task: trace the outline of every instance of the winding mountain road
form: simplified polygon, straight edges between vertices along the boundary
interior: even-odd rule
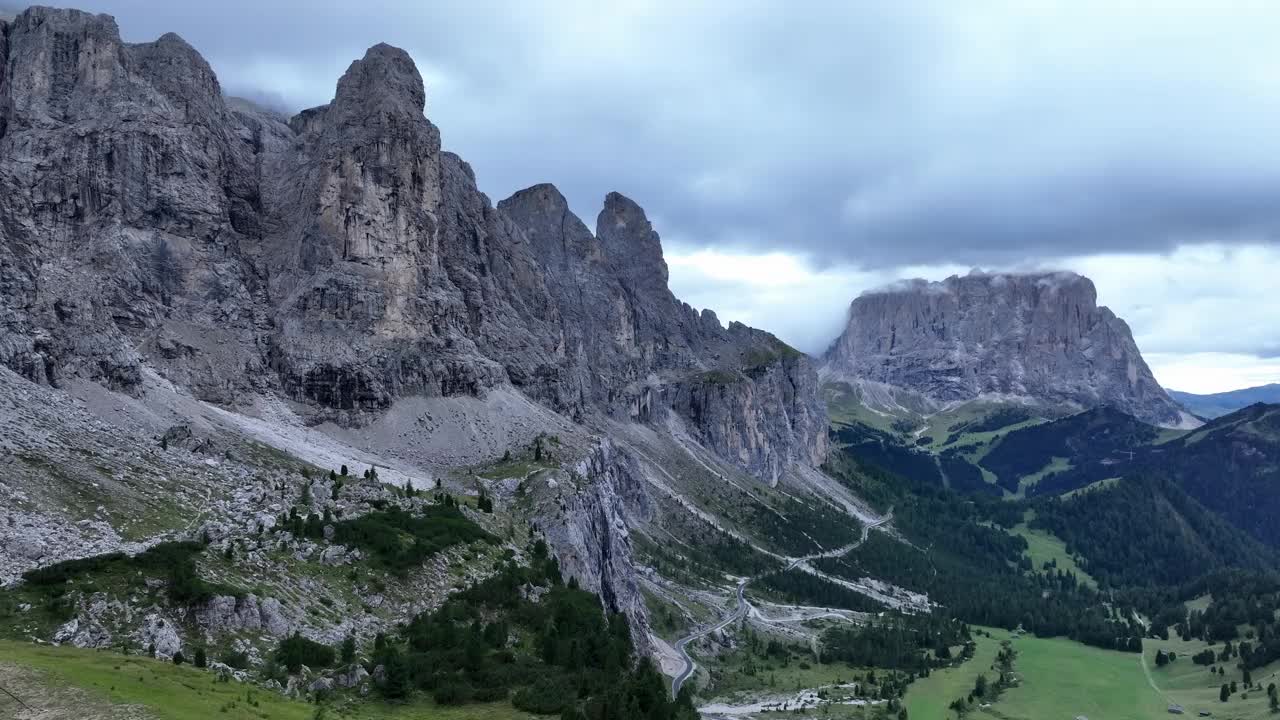
[[[684,663],[684,669],[672,680],[672,697],[678,696],[682,686],[697,668],[696,664],[686,650],[689,643],[718,631],[746,617],[751,606],[745,599],[745,589],[749,583],[771,573],[765,573],[757,576],[742,578],[737,585],[735,609],[723,619],[714,625],[696,631],[678,640],[675,645]],[[839,557],[855,549],[867,540],[871,531],[887,524],[892,520],[893,515],[891,507],[886,514],[873,522],[863,525],[860,539],[846,546],[805,556],[790,559],[786,569],[791,570],[803,563],[820,558]]]

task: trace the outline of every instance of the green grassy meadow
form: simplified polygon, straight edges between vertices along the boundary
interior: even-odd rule
[[[1084,583],[1092,588],[1097,589],[1097,581],[1083,570],[1067,552],[1065,543],[1053,534],[1044,530],[1029,528],[1025,521],[1011,528],[1011,532],[1024,538],[1028,544],[1027,554],[1035,570],[1040,571],[1046,562],[1054,561],[1059,569],[1073,573]]]
[[[1151,720],[1169,717],[1167,701],[1148,684],[1137,654],[1112,651],[1091,647],[1063,638],[1039,638],[1025,636],[1013,641],[1018,656],[1014,664],[1019,684],[1007,690],[992,708],[992,715],[1007,720],[1049,720],[1053,718],[1068,720],[1081,716],[1096,720]]]
[[[934,671],[926,678],[918,679],[908,687],[904,703],[911,720],[941,719],[955,716],[948,708],[952,701],[969,693],[978,675],[984,673],[990,678],[995,675],[991,668],[1000,649],[1002,640],[1013,638],[1012,633],[998,628],[982,628],[991,637],[975,635],[976,651],[972,659],[958,666]]]
[[[1211,711],[1215,717],[1248,720],[1277,717],[1271,714],[1265,688],[1271,682],[1280,683],[1280,661],[1252,671],[1252,682],[1262,684],[1262,689],[1245,690],[1242,686],[1225,704],[1219,698],[1221,684],[1234,681],[1242,685],[1242,671],[1236,667],[1238,659],[1226,661],[1223,675],[1211,674],[1207,666],[1193,664],[1190,658],[1193,654],[1209,647],[1218,652],[1224,648],[1222,644],[1210,645],[1198,640],[1187,642],[1172,637],[1170,641],[1144,640],[1144,659],[1155,683],[1172,701],[1184,706],[1191,716],[1203,710]],[[1155,655],[1161,649],[1177,653],[1178,659],[1162,668],[1155,667]]]
[[[158,720],[199,720],[215,716],[232,720],[308,720],[314,712],[314,707],[241,683],[215,683],[213,674],[206,671],[139,656],[126,656],[109,652],[4,641],[0,641],[0,662],[41,671],[48,686],[70,685],[86,691],[89,697],[104,705],[139,705]],[[27,702],[40,709],[42,700],[38,697]],[[6,708],[0,704],[0,717]]]
[[[1235,720],[1260,720],[1277,717],[1270,713],[1265,687],[1270,682],[1280,683],[1280,661],[1251,673],[1255,688],[1244,690],[1242,672],[1228,661],[1225,675],[1211,674],[1206,666],[1192,664],[1191,655],[1208,646],[1221,651],[1222,645],[1209,646],[1200,641],[1144,640],[1143,656],[1090,647],[1064,638],[1038,638],[1028,635],[1016,637],[1002,630],[990,629],[991,638],[978,637],[975,658],[959,667],[938,671],[910,685],[905,702],[912,720],[948,720],[956,716],[948,707],[951,701],[968,693],[980,672],[993,678],[992,664],[1001,639],[1011,638],[1018,655],[1014,665],[1017,685],[1006,690],[992,706],[973,709],[969,717],[1005,720],[1072,720],[1080,715],[1094,720],[1153,720],[1172,717],[1167,708],[1174,703],[1184,706],[1184,717],[1197,717],[1200,711],[1209,711],[1213,717]],[[1179,659],[1162,668],[1155,667],[1155,654],[1160,650],[1177,652]],[[1235,680],[1241,687],[1225,704],[1218,699],[1221,685]]]
[[[118,717],[108,712],[112,706],[133,706],[155,720],[313,720],[320,707],[239,682],[215,682],[212,672],[140,656],[126,656],[110,652],[5,641],[0,641],[0,679],[17,672],[23,679],[35,674],[40,680],[34,685],[28,681],[15,693],[40,714],[34,717]],[[425,700],[393,705],[374,701],[346,704],[340,699],[322,713],[324,718],[359,720],[528,720],[538,717],[517,711],[506,703],[477,704],[446,708]],[[7,696],[0,696],[0,718],[14,717],[21,707]],[[75,688],[74,696],[65,692],[64,688]]]

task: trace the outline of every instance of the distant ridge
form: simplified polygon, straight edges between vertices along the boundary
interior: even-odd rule
[[[1197,394],[1170,390],[1169,395],[1190,412],[1202,418],[1211,419],[1223,416],[1257,403],[1280,404],[1280,382],[1259,386],[1212,394]]]

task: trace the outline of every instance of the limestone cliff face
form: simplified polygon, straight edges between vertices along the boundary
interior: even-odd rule
[[[573,494],[560,516],[543,518],[543,531],[566,576],[576,578],[581,586],[599,594],[603,603],[612,611],[624,614],[635,628],[648,628],[648,617],[644,597],[640,591],[633,565],[629,523],[648,521],[654,511],[646,486],[634,458],[606,440],[590,452],[573,470],[588,481],[584,490]],[[647,638],[641,635],[638,639],[643,652],[648,653]]]
[[[494,207],[479,190],[469,165],[441,148],[440,131],[423,115],[427,92],[408,54],[387,45],[374,46],[339,79],[333,101],[286,119],[225,98],[214,74],[199,54],[174,34],[143,45],[123,43],[110,16],[34,7],[0,27],[0,362],[33,381],[54,385],[71,378],[89,378],[129,392],[149,367],[202,399],[230,405],[253,393],[274,393],[296,401],[313,419],[360,425],[404,395],[475,394],[508,382],[537,401],[583,422],[600,413],[660,425],[671,411],[682,415],[699,440],[762,478],[773,479],[790,462],[820,463],[827,437],[810,362],[769,335],[740,326],[723,327],[711,312],[697,312],[671,295],[659,239],[638,204],[614,192],[607,197],[593,234],[552,186],[535,186]]]
[[[569,211],[566,201],[554,187],[542,184],[518,193],[498,205],[519,226],[544,264],[548,288],[562,317],[564,366],[558,378],[560,396],[577,407],[598,407],[645,422],[660,423],[665,412],[675,412],[688,421],[701,442],[758,477],[773,482],[791,462],[820,465],[826,454],[825,410],[818,398],[816,375],[809,360],[769,334],[733,322],[726,329],[711,310],[697,311],[671,294],[659,238],[640,207],[620,194],[610,193],[598,218],[594,235]]]
[[[858,297],[851,305],[847,327],[823,358],[823,372],[836,377],[863,379],[911,390],[941,402],[972,399],[985,394],[1014,396],[1057,405],[1081,407],[1113,406],[1148,422],[1173,426],[1184,419],[1180,410],[1152,376],[1125,322],[1096,302],[1096,290],[1091,280],[1072,273],[997,275],[974,273],[936,283],[914,281]]]
[[[67,376],[87,376],[124,389],[137,382],[140,362],[135,342],[176,315],[230,335],[253,323],[252,305],[207,302],[205,296],[216,284],[227,294],[251,295],[257,284],[252,268],[241,261],[240,242],[253,228],[258,196],[249,152],[223,102],[216,78],[199,55],[174,34],[140,46],[123,44],[111,17],[33,7],[5,26],[4,68],[0,72],[0,247],[0,361],[35,380],[54,383]]]

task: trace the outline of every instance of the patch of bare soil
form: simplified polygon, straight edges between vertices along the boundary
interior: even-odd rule
[[[115,705],[86,691],[58,683],[40,671],[0,661],[0,719],[9,720],[155,720],[153,716],[138,705]]]

